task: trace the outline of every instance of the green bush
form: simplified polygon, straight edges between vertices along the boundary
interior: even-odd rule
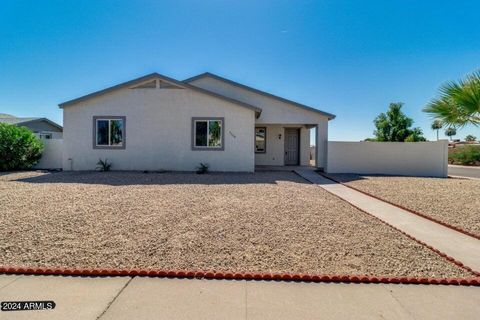
[[[0,123],[0,171],[24,169],[30,168],[36,164],[40,158],[44,147],[42,142],[26,127],[18,127],[10,124]]]
[[[105,171],[110,171],[111,167],[112,167],[112,163],[107,160],[109,159],[105,158],[104,160],[100,159],[99,160],[97,163],[97,167],[96,168],[97,170],[107,172]]]
[[[474,165],[480,162],[480,146],[465,146],[463,147],[459,147],[452,149],[450,149],[449,154],[449,162],[457,164],[468,165]]]
[[[206,163],[200,163],[198,167],[197,168],[197,174],[204,174],[208,173],[209,169],[209,165]]]

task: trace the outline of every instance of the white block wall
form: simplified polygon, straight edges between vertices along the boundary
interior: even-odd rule
[[[448,141],[443,140],[436,142],[328,142],[327,165],[326,172],[331,173],[352,173],[418,176],[447,177],[448,173]]]
[[[42,156],[40,160],[34,167],[34,169],[62,169],[63,145],[63,139],[48,139],[46,140],[41,140],[44,144],[44,150]]]

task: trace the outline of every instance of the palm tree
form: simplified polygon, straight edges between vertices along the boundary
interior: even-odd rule
[[[440,130],[443,126],[442,122],[439,120],[434,120],[431,126],[432,130],[436,130],[437,136],[437,142],[439,139],[439,128]]]
[[[456,134],[457,133],[455,128],[451,127],[450,127],[445,130],[445,135],[449,137],[451,142],[452,139],[452,136],[455,136]]]
[[[431,101],[423,110],[442,122],[443,124],[451,126],[462,127],[468,124],[472,124],[476,126],[480,125],[480,71],[478,71],[455,83],[454,81],[447,83],[441,87],[439,96]]]

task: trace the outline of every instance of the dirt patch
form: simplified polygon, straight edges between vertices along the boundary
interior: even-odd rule
[[[197,175],[193,174],[108,172],[104,173],[56,173],[50,174],[30,172],[0,175],[0,265],[83,267],[91,267],[189,269],[212,269],[221,271],[300,272],[331,274],[357,274],[395,276],[441,277],[472,277],[469,273],[442,258],[425,247],[290,172],[267,172],[251,174],[219,174]]]
[[[349,185],[376,196],[391,202],[421,213],[443,222],[480,236],[480,181],[474,180],[451,178],[428,178],[406,177],[372,176],[362,176],[346,174],[331,174],[332,177]]]

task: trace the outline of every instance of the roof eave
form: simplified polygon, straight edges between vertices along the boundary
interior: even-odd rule
[[[134,85],[143,82],[150,80],[159,76],[160,75],[156,73],[152,73],[126,82],[125,82],[91,93],[62,103],[58,104],[59,108],[63,108],[95,97],[115,91],[115,90]]]

